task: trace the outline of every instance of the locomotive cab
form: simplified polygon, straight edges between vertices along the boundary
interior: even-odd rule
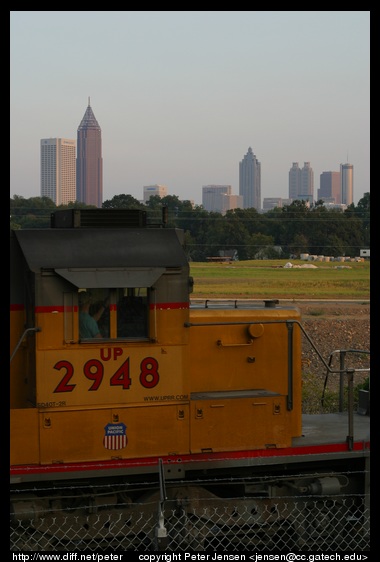
[[[147,442],[152,444],[152,450],[161,454],[173,450],[171,433],[184,403],[188,399],[187,352],[187,332],[183,325],[188,321],[191,284],[189,268],[183,246],[183,234],[181,230],[126,223],[125,217],[133,215],[108,213],[108,227],[102,228],[92,220],[89,225],[83,220],[94,211],[81,212],[82,223],[68,225],[56,212],[51,229],[11,231],[12,261],[11,334],[11,418],[12,464],[48,463],[148,455]],[[85,303],[90,317],[97,318],[99,333],[96,337],[82,331],[81,316]],[[188,452],[188,439],[177,421],[180,447],[177,452]],[[148,400],[153,402],[147,416],[141,406]],[[75,435],[79,446],[73,449],[69,443]],[[94,213],[103,219],[104,211]],[[92,438],[97,431],[99,439]],[[124,420],[128,408],[128,421]],[[155,401],[163,407],[155,407]]]

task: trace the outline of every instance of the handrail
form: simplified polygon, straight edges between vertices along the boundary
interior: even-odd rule
[[[15,348],[10,358],[10,361],[11,363],[20,346],[25,336],[28,332],[40,332],[43,330],[39,327],[32,327],[34,328],[29,328],[25,329],[25,330]]]
[[[343,394],[344,390],[343,385],[343,374],[346,372],[345,363],[346,354],[349,353],[366,354],[370,355],[370,351],[366,350],[352,349],[345,350],[335,350],[330,353],[328,365],[331,366],[333,355],[339,353],[340,365],[341,376],[340,377],[339,402],[339,411],[343,411]],[[329,373],[327,371],[324,385],[322,399],[322,404],[323,406],[324,394],[327,383]],[[369,368],[356,368],[355,372],[369,371]]]

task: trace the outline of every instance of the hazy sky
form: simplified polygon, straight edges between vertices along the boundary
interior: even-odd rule
[[[141,201],[144,185],[158,184],[167,185],[168,194],[202,203],[202,186],[209,184],[231,184],[233,194],[239,194],[239,164],[250,146],[261,164],[261,197],[288,197],[288,174],[293,162],[309,162],[314,171],[314,196],[316,200],[322,171],[339,171],[341,162],[354,165],[354,199],[355,205],[370,188],[370,11],[82,11],[10,11],[10,196],[19,195],[26,198],[40,196],[40,139],[50,137],[75,138],[89,101],[102,131],[103,172],[103,201],[116,195],[129,194]]]

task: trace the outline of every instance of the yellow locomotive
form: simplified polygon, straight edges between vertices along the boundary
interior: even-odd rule
[[[166,228],[166,224],[148,225],[145,211],[75,209],[53,213],[50,228],[11,231],[11,293],[10,450],[13,518],[29,521],[31,513],[49,513],[68,492],[44,493],[46,483],[95,482],[141,482],[142,477],[153,485],[152,492],[135,493],[124,509],[129,513],[133,503],[155,499],[162,468],[168,485],[167,500],[189,495],[189,477],[198,474],[222,477],[232,472],[242,481],[256,465],[271,473],[275,464],[308,462],[309,449],[303,453],[291,448],[302,440],[301,365],[300,310],[269,300],[257,306],[191,306],[192,284],[182,230]],[[193,496],[205,494],[208,487],[207,483],[193,487]]]

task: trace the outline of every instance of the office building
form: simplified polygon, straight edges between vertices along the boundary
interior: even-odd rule
[[[146,203],[149,199],[150,197],[154,196],[158,196],[161,198],[165,197],[168,195],[167,191],[167,187],[163,185],[153,184],[155,185],[144,186],[143,189],[143,202]]]
[[[231,185],[217,185],[211,184],[202,186],[202,205],[205,210],[210,212],[211,211],[221,212],[221,205],[220,200],[222,195],[229,195],[232,193],[232,189]]]
[[[283,204],[282,200],[283,201],[281,197],[269,197],[263,199],[263,211],[267,211],[276,208],[282,208]]]
[[[289,180],[288,195],[289,199],[294,200],[298,199],[298,195],[301,190],[301,170],[298,162],[293,162],[292,167],[289,172]]]
[[[221,211],[223,215],[229,210],[239,209],[243,209],[243,196],[232,194],[228,195],[223,195],[222,198],[222,211]]]
[[[310,162],[304,162],[304,166],[300,170],[298,162],[293,162],[292,167],[289,172],[289,198],[293,200],[303,200],[313,204],[314,196],[314,173],[310,165]]]
[[[292,199],[288,198],[282,198],[282,207],[288,206],[291,205],[292,201]]]
[[[100,208],[103,202],[103,169],[101,129],[95,117],[91,107],[89,99],[86,111],[77,131],[77,163],[76,161],[77,200],[88,205],[93,205]]]
[[[72,139],[56,138],[48,138],[40,140],[40,191],[41,197],[49,197],[57,206],[62,204],[65,205],[76,200],[76,141]]]
[[[353,202],[353,165],[348,163],[340,165],[341,187],[341,203],[345,205],[351,205]]]
[[[298,195],[298,199],[306,201],[313,204],[314,198],[314,174],[313,170],[310,165],[310,162],[304,162],[304,166],[301,170],[301,184],[300,188],[301,190]]]
[[[243,208],[243,197],[241,196],[232,194],[232,189],[231,185],[207,185],[202,187],[202,205],[205,210],[211,212],[218,212],[224,215],[228,210],[232,210],[238,208]]]
[[[341,202],[341,187],[340,172],[325,171],[320,174],[320,187],[317,192],[317,200],[322,200],[327,203],[340,204]]]
[[[251,147],[249,147],[248,151],[241,162],[239,164],[239,195],[243,197],[243,209],[254,208],[258,211],[261,211],[261,166],[253,152]]]

